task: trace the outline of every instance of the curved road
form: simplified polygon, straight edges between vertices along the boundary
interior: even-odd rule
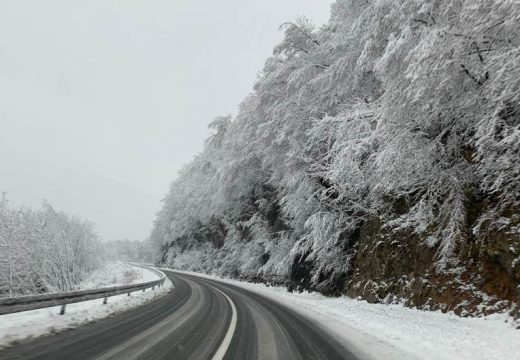
[[[141,359],[151,360],[174,359],[234,359],[247,360],[264,359],[268,360],[325,359],[356,359],[345,347],[322,331],[316,324],[272,300],[258,294],[233,285],[195,276],[165,271],[175,288],[163,297],[135,309],[61,333],[16,345],[0,352],[0,359],[22,359],[75,360],[90,359],[105,360],[122,359],[126,360]]]

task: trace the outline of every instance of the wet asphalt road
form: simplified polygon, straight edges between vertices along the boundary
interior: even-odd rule
[[[0,359],[44,359],[49,360],[118,359],[122,360],[145,359],[150,360],[197,359],[234,359],[247,360],[264,359],[268,360],[325,359],[356,359],[343,345],[325,333],[317,325],[284,306],[266,297],[233,285],[191,275],[165,271],[175,288],[164,296],[138,308],[64,332],[15,345],[0,352]]]

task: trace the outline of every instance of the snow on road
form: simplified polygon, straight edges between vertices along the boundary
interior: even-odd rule
[[[106,305],[102,305],[103,299],[98,299],[67,305],[65,315],[59,315],[60,307],[47,308],[0,316],[0,349],[20,341],[73,328],[86,323],[106,317],[141,305],[167,293],[173,286],[167,278],[163,286],[154,290],[148,289],[144,292],[140,291],[132,293],[130,297],[125,294],[109,297]],[[159,278],[154,272],[141,268],[121,263],[108,263],[105,268],[98,269],[80,285],[80,289],[87,289],[146,282]]]
[[[378,359],[413,360],[417,359],[434,360],[497,360],[520,359],[520,329],[515,328],[520,325],[505,315],[494,315],[483,318],[462,318],[451,313],[431,312],[412,309],[399,305],[373,304],[344,297],[330,298],[317,293],[291,293],[282,287],[269,287],[263,284],[254,284],[194,273],[189,274],[204,276],[233,284],[260,293],[286,305],[317,322],[320,326],[345,343],[361,358]]]
[[[363,359],[378,359],[413,360],[417,359],[434,360],[491,360],[520,359],[520,331],[514,328],[519,325],[506,315],[494,315],[483,318],[462,318],[450,313],[430,312],[411,309],[398,305],[369,304],[365,301],[354,300],[345,297],[329,298],[317,293],[290,293],[283,287],[269,287],[263,284],[254,284],[199,274],[190,273],[230,283],[267,296],[314,320],[323,329],[347,344],[349,348]],[[107,305],[102,305],[102,299],[67,305],[67,314],[60,316],[58,307],[0,316],[0,348],[21,340],[67,329],[135,307],[164,294],[171,289],[171,283],[168,279],[164,287],[154,291],[138,292],[129,297],[125,295],[110,297]],[[82,284],[82,288],[148,281],[154,279],[156,275],[144,269],[136,268],[137,272],[128,271],[128,265],[110,264],[107,269],[94,274]],[[109,279],[103,274],[110,274]]]

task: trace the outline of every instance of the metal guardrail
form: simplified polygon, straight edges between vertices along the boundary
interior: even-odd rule
[[[34,295],[6,298],[0,298],[0,315],[56,306],[61,306],[60,314],[64,315],[66,305],[79,302],[103,298],[103,304],[107,304],[107,298],[113,296],[127,293],[129,297],[131,293],[141,290],[144,292],[147,288],[161,287],[164,283],[166,277],[164,273],[158,270],[145,266],[139,264],[129,263],[131,265],[141,267],[154,272],[160,276],[159,279],[143,283],[137,284],[117,286],[97,289],[74,291],[58,293]]]

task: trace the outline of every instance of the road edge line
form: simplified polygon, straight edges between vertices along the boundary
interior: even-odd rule
[[[212,360],[223,360],[226,353],[230,345],[236,328],[237,320],[237,313],[236,308],[233,302],[229,296],[219,289],[209,284],[207,284],[216,290],[223,294],[229,303],[232,309],[232,316],[231,321],[225,336],[223,340],[215,354],[213,355]]]

